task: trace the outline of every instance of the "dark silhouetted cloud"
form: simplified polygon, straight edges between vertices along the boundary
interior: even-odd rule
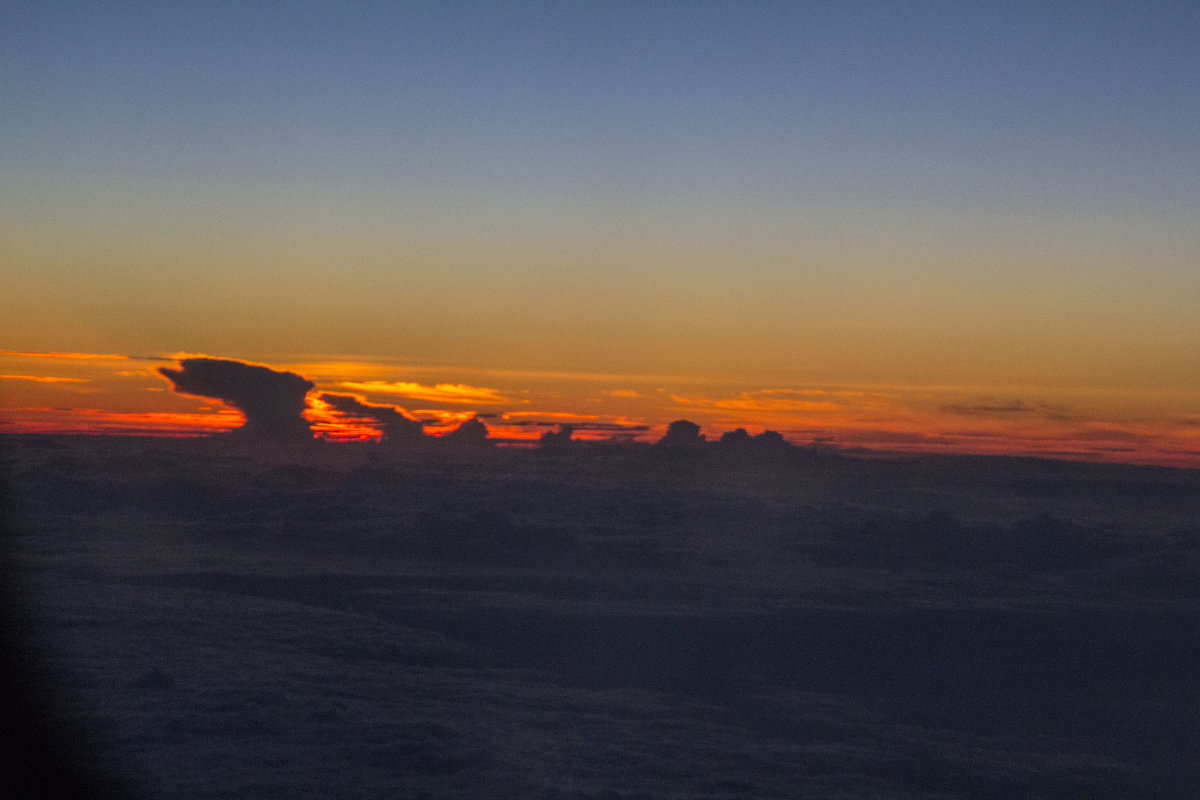
[[[421,441],[425,436],[422,423],[407,416],[394,406],[368,403],[355,396],[325,392],[320,395],[320,399],[342,414],[369,419],[378,424],[381,429],[383,440],[389,443],[412,443]]]
[[[248,436],[279,441],[312,440],[312,431],[303,415],[306,405],[306,396],[315,384],[297,374],[233,360],[206,358],[186,358],[179,361],[179,370],[161,366],[158,371],[172,382],[174,391],[178,393],[215,399],[240,410],[245,416],[245,423],[238,430]]]
[[[705,436],[700,433],[700,427],[696,424],[687,420],[677,420],[670,423],[666,432],[657,444],[663,448],[682,449],[698,448],[705,443]]]
[[[751,440],[749,433],[743,428],[738,428],[720,435],[719,443],[722,447],[737,448],[748,446]]]
[[[1069,409],[1047,404],[1032,405],[1019,400],[1014,400],[1006,403],[976,404],[969,405],[955,404],[942,405],[938,409],[944,413],[966,416],[996,416],[1000,417],[1019,416],[1035,416],[1055,420],[1066,420],[1075,417]]]
[[[488,439],[488,430],[485,424],[476,417],[461,423],[458,427],[441,437],[442,441],[451,446],[471,448],[492,446]]]
[[[560,426],[558,431],[552,431],[548,430],[541,435],[539,439],[539,447],[548,450],[565,450],[570,448],[573,443],[571,438],[574,431],[573,425],[564,424]]]
[[[836,449],[825,446],[798,448],[792,444],[779,432],[772,430],[766,430],[752,437],[743,427],[722,434],[715,446],[716,450],[723,455],[742,459],[775,461],[781,458],[796,458],[802,456],[810,461],[815,454],[830,455],[836,453]]]

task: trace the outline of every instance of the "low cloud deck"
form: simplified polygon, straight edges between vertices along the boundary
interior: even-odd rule
[[[1200,699],[1193,669],[1200,659],[1200,477],[1196,471],[986,458],[855,459],[812,452],[782,463],[637,448],[408,454],[379,446],[312,446],[251,451],[230,442],[7,436],[3,476],[11,498],[13,607],[33,635],[23,642],[41,680],[37,698],[73,737],[61,743],[102,781],[150,797],[797,797],[1187,796],[1200,779]]]

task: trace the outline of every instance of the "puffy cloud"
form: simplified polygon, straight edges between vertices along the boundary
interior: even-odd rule
[[[571,438],[574,430],[572,426],[568,424],[564,424],[559,427],[558,431],[552,431],[548,430],[541,435],[538,441],[540,449],[555,451],[567,450],[572,446],[573,442]]]
[[[307,393],[315,387],[312,382],[297,374],[232,360],[208,358],[186,358],[179,361],[179,370],[161,366],[158,371],[171,382],[176,393],[216,399],[241,411],[245,417],[245,423],[239,430],[248,436],[274,440],[311,440],[312,432],[304,416]]]
[[[765,430],[758,435],[752,436],[742,427],[722,434],[717,444],[719,452],[757,456],[776,455],[793,450],[793,446],[789,443],[781,433],[773,430]]]
[[[745,428],[740,427],[734,430],[728,431],[721,435],[719,440],[719,444],[724,447],[741,447],[748,446],[752,438]]]
[[[461,423],[458,427],[442,436],[441,441],[449,445],[466,448],[489,447],[492,443],[488,441],[488,429],[484,423],[477,418],[472,418]]]
[[[705,436],[701,434],[699,426],[687,420],[677,420],[670,423],[664,435],[656,444],[661,447],[675,449],[688,449],[700,447],[705,443]]]
[[[368,403],[355,396],[324,392],[318,398],[340,413],[354,417],[367,418],[377,423],[382,431],[383,441],[390,443],[410,443],[422,440],[425,436],[422,423],[407,416],[400,410],[392,406]]]
[[[393,394],[414,399],[438,402],[473,404],[505,404],[513,401],[503,396],[496,389],[459,384],[444,384],[428,385],[412,382],[364,381],[342,381],[340,386],[371,394]]]

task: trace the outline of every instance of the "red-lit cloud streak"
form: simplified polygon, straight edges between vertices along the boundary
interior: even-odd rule
[[[131,360],[130,356],[118,354],[108,354],[65,352],[33,352],[9,350],[0,350],[0,356],[6,356],[19,358],[42,359],[56,359],[80,361],[93,361],[116,360],[124,361]]]
[[[213,412],[128,412],[94,408],[30,408],[4,409],[0,422],[0,432],[20,433],[113,434],[159,436],[201,436],[234,430],[244,423],[244,416],[233,410],[221,410]]]
[[[434,385],[426,385],[414,382],[373,380],[371,381],[342,381],[340,386],[369,394],[391,394],[417,400],[463,404],[486,405],[508,404],[513,401],[499,393],[496,389],[458,384],[443,383]]]
[[[331,404],[318,396],[308,398],[308,407],[304,414],[316,435],[335,441],[366,441],[379,439],[383,432],[377,422],[368,418],[351,416],[339,411]]]

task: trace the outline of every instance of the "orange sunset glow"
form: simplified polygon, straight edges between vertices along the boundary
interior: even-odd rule
[[[490,377],[494,385],[453,381],[454,368],[411,369],[379,362],[328,359],[305,363],[303,377],[316,386],[306,394],[304,415],[315,437],[335,441],[379,441],[384,429],[371,415],[385,412],[419,424],[427,435],[441,436],[476,418],[485,423],[490,438],[500,445],[532,445],[545,433],[569,425],[579,441],[656,441],[673,419],[693,420],[711,440],[736,428],[780,431],[788,441],[885,452],[994,454],[1185,466],[1200,465],[1200,415],[1188,412],[1188,394],[938,386],[857,386],[741,389],[735,385],[657,376],[619,376],[622,383],[602,376],[460,371],[464,377]],[[0,353],[4,407],[0,411],[0,430],[12,433],[134,434],[164,436],[211,435],[238,429],[245,417],[235,406],[173,391],[153,367],[168,357],[145,360],[104,354]],[[339,411],[328,400],[342,395],[357,404],[358,412]],[[1136,414],[1136,408],[1149,399],[1161,410],[1157,418]],[[406,374],[435,377],[431,381],[405,380]],[[271,366],[255,360],[262,368],[283,372],[288,365]]]
[[[655,442],[674,419],[694,420],[711,440],[730,430],[778,431],[790,442],[893,452],[986,453],[1200,466],[1200,226],[1194,14],[1172,4],[1150,12],[962,6],[934,10],[873,3],[853,12],[824,4],[725,3],[614,8],[502,3],[492,8],[294,9],[101,10],[32,4],[4,21],[6,122],[0,233],[0,430],[207,435],[229,429],[238,405],[177,390],[157,369],[206,355],[298,375],[286,425],[334,442],[387,439],[382,419],[438,437],[476,419],[498,445],[527,445],[567,425],[574,439]]]

